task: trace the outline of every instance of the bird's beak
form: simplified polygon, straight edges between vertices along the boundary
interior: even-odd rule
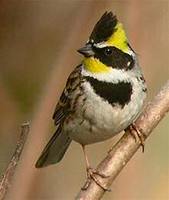
[[[78,52],[86,57],[89,57],[94,55],[94,50],[93,52],[92,45],[90,44],[86,44],[86,45],[78,50],[77,49]]]

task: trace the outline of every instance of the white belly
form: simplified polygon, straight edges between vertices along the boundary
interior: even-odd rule
[[[119,104],[112,106],[106,101],[104,101],[94,93],[89,84],[85,82],[85,91],[86,97],[85,105],[82,105],[82,100],[77,107],[77,112],[71,116],[71,120],[64,126],[64,131],[66,131],[72,139],[82,144],[89,144],[102,141],[110,138],[126,128],[134,121],[141,111],[142,105],[143,107],[144,100],[146,96],[136,79],[133,86],[133,92],[131,97],[131,101],[122,108]]]

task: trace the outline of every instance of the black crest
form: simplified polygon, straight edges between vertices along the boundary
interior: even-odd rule
[[[105,41],[112,35],[115,30],[115,27],[117,23],[117,19],[115,15],[111,12],[105,12],[98,22],[97,23],[94,28],[91,34],[90,39],[90,40],[94,40],[95,43],[99,43],[100,42]]]

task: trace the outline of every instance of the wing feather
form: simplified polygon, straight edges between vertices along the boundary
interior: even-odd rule
[[[81,65],[80,65],[75,68],[75,69],[70,75],[67,81],[66,86],[62,93],[58,103],[57,104],[55,108],[54,115],[53,113],[53,118],[56,126],[57,125],[61,122],[61,121],[65,119],[65,118],[70,112],[70,106],[71,96],[73,91],[79,84],[80,83]]]

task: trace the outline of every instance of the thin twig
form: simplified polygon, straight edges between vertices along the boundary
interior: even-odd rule
[[[133,156],[140,146],[140,142],[135,140],[130,133],[131,132],[126,132],[120,140],[116,143],[112,149],[104,159],[98,166],[97,169],[100,174],[104,174],[109,177],[107,178],[102,178],[98,176],[97,178],[101,184],[105,187],[110,187],[110,186],[114,180],[123,168],[131,158]],[[148,136],[149,136],[152,131],[162,119],[169,110],[169,80],[166,84],[157,95],[152,102],[149,103],[146,108],[143,114],[137,119],[136,124],[136,125],[139,131],[140,129],[143,136],[145,140]],[[91,180],[88,188],[84,191],[85,190],[80,190],[79,194],[77,195],[76,200],[97,200],[101,199],[101,198],[105,192],[102,188],[97,185],[93,180]]]
[[[29,130],[29,124],[28,122],[21,124],[21,133],[14,153],[7,168],[0,181],[0,200],[2,200],[4,199],[9,188],[11,184],[12,178],[15,172],[15,170],[19,160],[21,154],[27,137]]]

